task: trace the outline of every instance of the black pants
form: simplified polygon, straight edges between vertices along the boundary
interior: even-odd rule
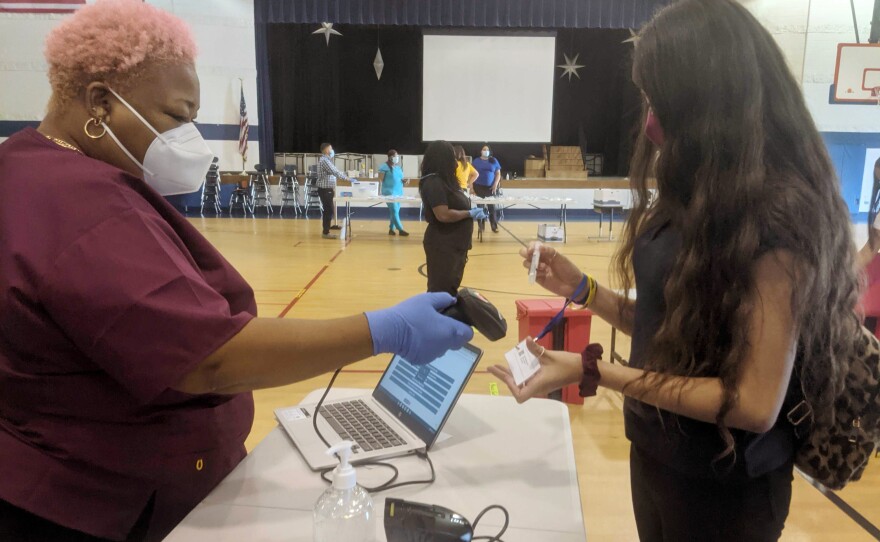
[[[0,500],[0,540],[5,541],[28,542],[110,542],[110,540],[93,536],[79,531],[67,528],[19,508],[3,500]],[[145,542],[153,505],[152,498],[124,542]],[[99,510],[95,510],[96,514],[103,513]]]
[[[331,188],[318,188],[318,194],[323,208],[322,215],[322,234],[329,234],[331,224],[334,214],[334,200],[335,190]]]
[[[475,184],[474,183],[473,188],[477,196],[482,197],[489,197],[493,196],[490,186]],[[493,231],[497,230],[496,205],[487,205],[487,213],[489,217],[490,224]]]
[[[442,243],[423,242],[423,246],[426,255],[428,283],[427,292],[448,292],[455,297],[461,284],[466,263],[468,250],[452,247]]]
[[[792,463],[741,484],[725,483],[714,480],[688,477],[657,462],[632,447],[630,457],[631,483],[634,513],[641,542],[673,542],[695,540],[710,542],[734,542],[745,541],[756,542],[775,541],[780,538],[789,509],[792,489]]]

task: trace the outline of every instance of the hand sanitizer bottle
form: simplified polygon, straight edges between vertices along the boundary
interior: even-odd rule
[[[353,442],[343,441],[326,450],[328,455],[338,454],[340,464],[334,469],[332,486],[323,493],[316,503],[313,513],[315,542],[371,542],[375,540],[376,527],[373,504],[369,493],[356,483],[356,471],[349,463]]]

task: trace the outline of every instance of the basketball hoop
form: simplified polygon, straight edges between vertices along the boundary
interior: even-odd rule
[[[871,97],[877,101],[877,105],[880,106],[880,86],[876,86],[872,88],[871,93]]]

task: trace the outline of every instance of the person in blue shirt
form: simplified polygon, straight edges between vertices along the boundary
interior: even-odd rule
[[[491,150],[488,145],[484,145],[481,150],[480,156],[474,159],[472,163],[479,175],[473,185],[473,189],[475,194],[480,197],[490,197],[495,196],[500,183],[501,175],[501,164],[495,157],[491,155]],[[494,233],[498,232],[496,212],[494,205],[488,205],[488,214],[491,227]]]
[[[396,150],[392,149],[387,152],[388,160],[380,166],[378,174],[381,185],[381,194],[384,196],[403,196],[403,173],[400,164],[400,158]],[[408,236],[409,234],[403,228],[399,215],[400,203],[387,203],[389,211],[390,222],[388,234],[394,236],[396,228],[400,236]]]

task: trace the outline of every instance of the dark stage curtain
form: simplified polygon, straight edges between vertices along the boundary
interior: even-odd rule
[[[578,145],[582,134],[589,152],[605,154],[605,174],[625,174],[632,142],[633,124],[638,117],[638,96],[629,81],[628,49],[619,43],[629,36],[627,29],[641,27],[655,11],[673,0],[254,0],[260,119],[261,161],[272,163],[272,152],[316,151],[321,141],[331,141],[340,151],[383,152],[392,147],[403,153],[421,153],[425,147],[421,142],[421,28],[444,27],[471,29],[561,29],[557,41],[557,60],[562,61],[562,53],[580,53],[579,63],[587,65],[580,81],[557,80],[554,95],[553,144]],[[523,157],[541,152],[540,144],[499,144],[492,148],[509,171],[521,171]],[[333,22],[344,35],[327,48],[322,37],[310,35],[321,22]],[[385,66],[381,81],[376,81],[372,66],[379,29]],[[462,114],[479,104],[450,104],[450,114]],[[478,151],[478,143],[464,146],[470,154]],[[582,29],[619,29],[604,33]]]
[[[399,25],[486,28],[637,28],[647,21],[658,8],[668,4],[671,0],[255,0],[255,20],[256,24],[273,23],[314,23],[328,22],[353,25]]]
[[[255,47],[257,74],[258,113],[259,122],[258,127],[260,146],[260,163],[264,165],[269,164],[271,169],[275,167],[274,153],[275,146],[271,81],[269,70],[269,64],[271,56],[268,46],[268,31],[269,25],[259,25],[255,26]]]
[[[570,57],[579,54],[577,64],[586,66],[579,70],[580,78],[559,78],[559,68],[554,88],[552,141],[556,145],[578,145],[583,135],[587,153],[602,154],[604,159],[603,175],[627,175],[635,134],[641,111],[640,93],[631,80],[632,44],[622,42],[630,37],[628,30],[575,29],[558,31],[556,43],[556,59],[563,59],[566,53]]]
[[[337,152],[360,152],[383,153],[392,148],[401,153],[421,153],[422,110],[422,47],[421,30],[414,27],[346,27],[343,37],[334,36],[328,48],[322,36],[312,36],[313,25],[268,25],[269,69],[271,83],[276,149],[280,152],[319,152],[320,143],[326,141],[332,143]],[[379,42],[385,64],[381,80],[377,79],[372,65]],[[455,115],[454,104],[450,104],[450,113]]]
[[[328,48],[323,37],[312,35],[314,25],[273,24],[268,26],[269,73],[273,111],[275,149],[279,152],[318,152],[321,141],[330,141],[337,151],[383,153],[392,148],[406,154],[422,154],[426,145],[422,140],[422,33],[417,27],[341,27],[342,37],[334,36]],[[640,110],[639,92],[630,81],[631,45],[620,43],[630,36],[628,30],[598,30],[576,29],[557,32],[556,57],[560,63],[564,54],[579,54],[580,78],[559,78],[560,70],[556,70],[554,93],[552,144],[557,145],[578,145],[583,134],[588,152],[604,154],[604,175],[626,175],[631,143]],[[506,172],[522,172],[524,159],[530,154],[541,155],[541,144],[500,143],[491,146]],[[492,106],[490,94],[484,103],[449,104],[449,115],[467,115],[469,109]],[[377,80],[372,64],[379,40],[385,65],[381,80]],[[462,142],[468,154],[477,155],[482,142]]]

